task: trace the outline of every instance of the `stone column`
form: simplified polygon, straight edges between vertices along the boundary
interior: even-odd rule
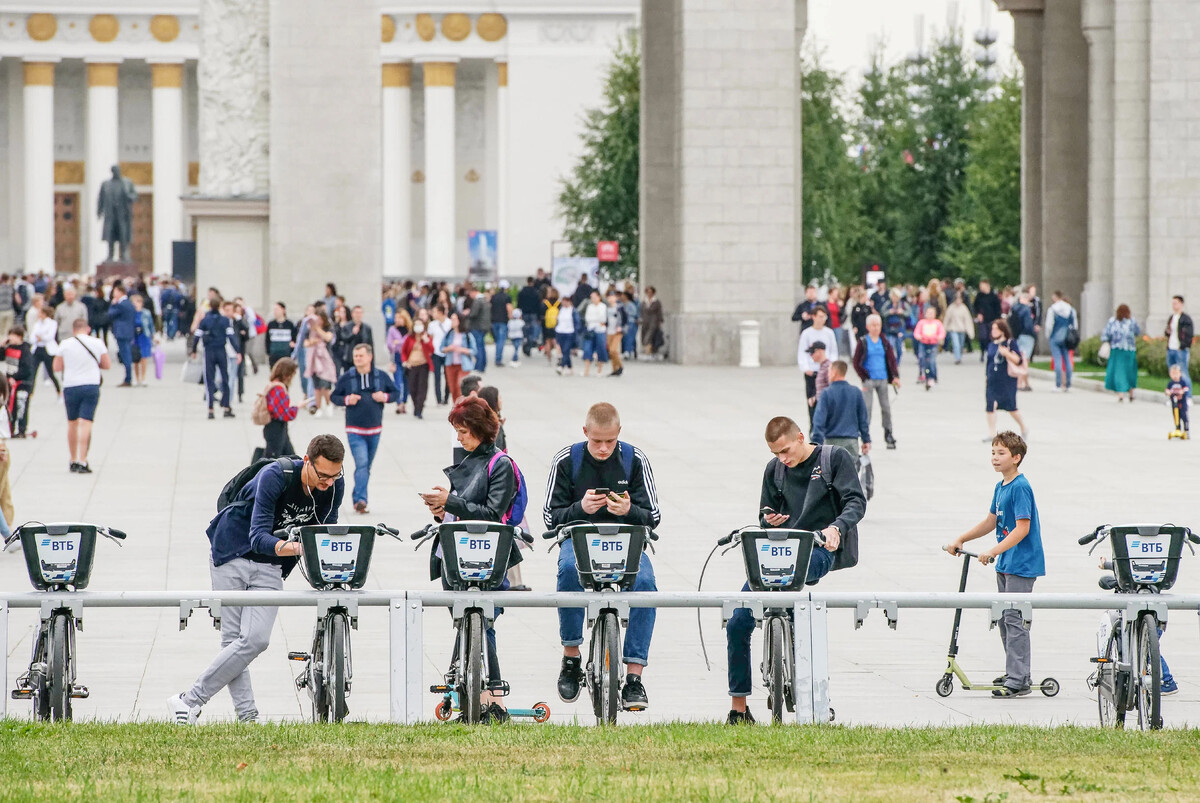
[[[1114,9],[1114,56],[1116,67],[1114,78],[1114,190],[1113,292],[1112,305],[1128,304],[1138,321],[1144,321],[1148,308],[1148,285],[1150,252],[1149,193],[1150,64],[1150,0],[1119,0]]]
[[[424,78],[425,152],[425,257],[424,272],[426,276],[448,277],[460,273],[454,263],[456,233],[455,164],[455,83],[456,61],[439,60],[422,62]]]
[[[794,104],[794,191],[793,195],[795,244],[793,248],[794,256],[794,279],[793,296],[797,303],[804,297],[806,281],[804,273],[803,250],[803,111],[802,104],[798,102]],[[801,93],[803,77],[802,47],[808,24],[807,0],[797,0],[795,8],[794,33],[795,49],[795,63],[794,67],[797,93]]]
[[[1089,43],[1089,165],[1088,188],[1089,217],[1088,224],[1088,277],[1080,302],[1082,335],[1088,337],[1101,331],[1113,307],[1112,287],[1113,275],[1113,163],[1114,40],[1113,30],[1114,0],[1085,0],[1083,7],[1083,32]]]
[[[1021,245],[1022,283],[1035,283],[1043,291],[1042,256],[1043,252],[1042,209],[1043,79],[1042,62],[1043,0],[997,0],[1000,9],[1012,12],[1015,29],[1015,48],[1023,68],[1021,184]],[[1047,294],[1055,288],[1044,288]]]
[[[54,81],[55,61],[26,61],[23,66],[24,76],[23,102],[24,106],[25,251],[24,270],[31,272],[42,271],[53,272],[55,268],[54,237]]]
[[[83,206],[86,212],[88,239],[88,269],[92,270],[107,258],[108,245],[102,240],[102,222],[97,216],[97,201],[101,185],[111,177],[111,168],[119,163],[118,136],[118,63],[87,61],[87,141],[85,171],[87,197]],[[122,254],[119,258],[125,262],[131,261],[128,255]]]
[[[508,63],[500,60],[497,65],[496,119],[497,130],[496,145],[496,187],[495,191],[497,218],[497,269],[500,276],[506,275],[508,266],[507,251],[509,243],[508,206],[508,148],[509,126],[508,75]]]
[[[155,272],[169,275],[172,271],[172,243],[183,238],[183,227],[181,198],[184,178],[184,155],[182,89],[183,62],[151,62],[153,137],[152,147],[153,169],[153,257]]]
[[[411,63],[384,63],[382,69],[382,102],[383,136],[382,169],[383,227],[383,250],[382,254],[383,274],[389,276],[411,276],[411,144],[410,139],[411,117]]]

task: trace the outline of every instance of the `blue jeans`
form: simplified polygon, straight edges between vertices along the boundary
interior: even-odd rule
[[[623,654],[624,663],[646,665],[657,610],[653,608],[631,608],[624,641]],[[558,563],[557,591],[584,591],[577,572],[576,557],[572,545],[568,540],[560,549]],[[580,646],[583,642],[583,629],[585,610],[581,608],[559,608],[560,639],[563,646]],[[639,571],[634,586],[633,591],[657,591],[653,567],[646,552],[640,558]]]
[[[124,383],[128,384],[132,382],[132,339],[117,338],[117,342],[119,359],[125,370]],[[207,360],[207,351],[206,353],[206,362]]]
[[[736,609],[726,626],[729,694],[733,697],[749,697],[752,691],[751,658],[751,637],[755,628],[755,620],[749,609]],[[813,584],[826,575],[832,566],[833,559],[832,554],[823,548],[814,546],[809,564],[806,583]],[[750,591],[748,583],[743,586],[743,591]]]
[[[1186,349],[1167,349],[1167,362],[1168,374],[1171,366],[1178,365],[1182,368],[1182,374],[1181,378],[1190,390],[1192,386],[1189,371],[1189,366],[1190,348]]]
[[[573,333],[557,333],[556,339],[561,351],[561,365],[564,369],[568,370],[572,369],[571,354],[575,344],[576,335]]]
[[[168,308],[164,310],[162,317],[163,319],[163,324],[166,331],[166,335],[169,340],[174,338],[178,332],[178,312],[173,308]]]
[[[609,356],[607,352],[606,333],[588,331],[583,335],[582,355],[582,359],[587,362],[594,360],[600,363],[608,362]]]
[[[368,500],[367,490],[371,468],[379,443],[380,435],[361,435],[347,432],[347,442],[355,463],[354,474],[354,485],[351,499],[355,503],[361,502],[365,504]]]
[[[476,362],[474,370],[482,373],[486,370],[487,364],[487,354],[485,342],[485,333],[481,330],[474,330],[470,332],[471,342],[475,350]]]
[[[399,393],[399,404],[405,404],[408,399],[408,389],[405,377],[405,373],[398,360],[394,364],[394,368],[393,379]],[[396,358],[400,357],[397,353]]]
[[[1072,368],[1069,353],[1062,341],[1050,341],[1051,351],[1054,366],[1056,387],[1071,388]]]
[[[442,389],[444,385],[445,365],[445,356],[439,356],[435,354],[433,358],[432,370],[435,392],[435,397],[438,404],[444,403],[449,397],[449,388]]]
[[[904,350],[904,333],[899,333],[895,334],[889,334],[885,336],[892,345],[897,362],[899,362]]]
[[[957,363],[961,361],[966,334],[959,332],[951,332],[949,335],[955,362]]]
[[[1160,647],[1161,677],[1161,685],[1166,686],[1174,684],[1174,679],[1164,658],[1161,653],[1161,644]],[[1163,628],[1159,627],[1157,630],[1159,638],[1161,639],[1163,632]]]
[[[513,356],[511,362],[516,363],[520,362],[522,343],[523,338],[516,338],[509,341],[513,349]]]
[[[526,357],[530,354],[532,350],[540,345],[542,338],[542,327],[540,322],[534,318],[525,319],[524,326],[524,341],[526,345]]]
[[[498,366],[503,364],[503,352],[507,334],[507,322],[503,323],[492,323],[491,328],[495,346],[495,362]]]
[[[622,346],[623,353],[628,354],[636,354],[638,323],[634,322],[627,325],[623,333]]]
[[[204,352],[205,368],[205,378],[208,400],[208,410],[212,411],[217,392],[219,387],[221,397],[220,405],[224,408],[229,409],[231,405],[230,392],[230,379],[228,363],[225,351],[222,346],[219,350],[205,348]],[[220,385],[217,384],[217,373],[220,373]],[[124,341],[127,345],[129,341]]]
[[[936,362],[937,348],[937,344],[925,344],[917,342],[916,347],[920,376],[925,379],[937,381],[937,367]]]

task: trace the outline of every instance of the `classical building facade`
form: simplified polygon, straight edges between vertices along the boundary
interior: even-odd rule
[[[205,225],[223,230],[205,258],[203,241],[197,257],[201,265],[247,248],[295,261],[287,242],[309,249],[306,238],[287,234],[309,219],[288,217],[294,194],[330,198],[341,189],[305,159],[345,156],[345,171],[368,169],[376,178],[359,189],[379,211],[375,265],[362,268],[374,276],[466,275],[468,230],[496,229],[501,271],[515,276],[545,265],[562,228],[554,213],[559,181],[574,164],[583,109],[599,104],[604,71],[619,35],[638,24],[639,0],[537,2],[516,0],[460,8],[446,1],[321,3],[304,0],[131,0],[110,5],[89,0],[29,1],[27,8],[5,3],[0,22],[0,270],[92,272],[105,255],[94,207],[99,185],[117,163],[136,185],[134,256],[140,269],[170,272],[173,240],[191,240]],[[368,90],[374,94],[346,119],[332,120],[287,94],[297,87],[320,94],[320,77],[342,74],[332,61],[360,58],[364,49],[344,31],[373,12],[370,78],[355,66],[353,86],[328,87],[335,101]],[[369,117],[379,130],[374,138],[356,139],[354,129]],[[281,147],[297,155],[287,166],[270,158]],[[345,141],[313,145],[324,133]],[[346,266],[332,263],[326,271],[334,279]],[[191,195],[214,203],[184,202]]]

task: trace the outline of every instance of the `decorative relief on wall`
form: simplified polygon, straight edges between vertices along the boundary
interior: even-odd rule
[[[436,25],[431,15],[423,13],[416,15],[415,20],[416,31],[419,38],[423,41],[432,41],[436,33]]]
[[[425,174],[420,170],[415,170],[412,175],[412,183],[419,184],[424,183],[425,179]]]
[[[507,21],[503,14],[487,13],[479,16],[476,22],[476,30],[481,39],[490,42],[500,41],[507,34]]]
[[[178,18],[173,15],[156,15],[150,21],[149,26],[149,30],[156,40],[164,43],[173,41],[179,36],[180,28]]]
[[[441,28],[443,35],[448,39],[452,41],[462,41],[471,33],[471,20],[466,14],[456,13],[444,15],[442,19]]]
[[[26,31],[31,39],[35,41],[48,41],[54,37],[58,27],[57,18],[52,14],[39,13],[27,15],[26,23]]]
[[[89,23],[89,31],[93,39],[99,42],[106,43],[111,42],[115,40],[120,30],[120,24],[115,16],[108,14],[99,14],[92,17]]]
[[[384,14],[381,18],[381,42],[388,43],[392,42],[395,37],[396,31],[396,22],[391,16]]]
[[[591,42],[595,36],[595,25],[591,21],[545,21],[540,27],[540,35],[541,41],[551,43],[574,43],[579,44]]]

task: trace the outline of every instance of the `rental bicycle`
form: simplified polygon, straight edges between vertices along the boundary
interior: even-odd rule
[[[494,623],[497,609],[491,603],[464,600],[453,604],[451,610],[456,636],[450,667],[444,676],[444,683],[431,686],[430,692],[443,695],[434,713],[441,720],[448,719],[455,706],[460,707],[464,724],[480,724],[484,715],[484,692],[506,697],[510,690],[509,684],[498,677],[493,678],[492,654],[487,645],[487,631]],[[509,556],[516,538],[526,538],[518,526],[486,521],[456,521],[430,525],[411,536],[420,546],[430,540],[436,541],[442,563],[442,576],[450,590],[480,593],[500,591],[506,577]],[[548,718],[549,708],[542,702],[533,708],[540,717]]]
[[[1162,665],[1159,644],[1160,633],[1167,625],[1164,607],[1161,620],[1155,610],[1137,610],[1136,606],[1105,611],[1097,635],[1097,655],[1090,660],[1098,666],[1088,679],[1088,684],[1097,694],[1100,724],[1105,727],[1124,728],[1127,711],[1137,710],[1139,727],[1144,730],[1161,728],[1163,723],[1161,708]],[[1099,579],[1100,587],[1120,595],[1153,595],[1168,590],[1174,585],[1184,543],[1195,554],[1192,544],[1200,544],[1200,537],[1185,526],[1143,524],[1118,526],[1103,525],[1078,540],[1080,545],[1092,544],[1089,555],[1105,540],[1111,545],[1113,559],[1101,561],[1101,568],[1110,572]]]
[[[357,628],[357,608],[343,600],[336,600],[331,604],[319,603],[311,650],[307,652],[288,652],[289,660],[304,662],[304,670],[295,680],[297,688],[306,689],[311,702],[313,720],[320,722],[340,722],[346,717],[353,674],[350,629]],[[301,543],[300,569],[306,580],[316,591],[347,591],[360,589],[365,584],[376,535],[387,535],[399,539],[399,532],[383,525],[338,525],[297,526],[276,531],[276,537]]]
[[[642,553],[658,536],[646,525],[569,523],[543,534],[545,539],[557,539],[554,545],[560,547],[569,540],[574,551],[580,584],[585,590],[605,595],[632,590],[637,579]],[[624,658],[622,649],[621,627],[628,626],[629,604],[607,596],[587,606],[587,623],[592,629],[584,675],[598,724],[615,724],[622,705],[620,690],[624,681]]]
[[[814,545],[824,547],[824,537],[818,532],[802,530],[750,526],[739,529],[719,539],[716,546],[741,545],[747,580],[752,592],[794,592],[803,590]],[[793,625],[790,608],[781,606],[752,610],[757,626],[764,628],[763,660],[760,667],[773,723],[782,723],[784,711],[795,712],[795,654]],[[729,624],[726,618],[722,626]]]
[[[77,682],[76,629],[82,629],[82,608],[64,597],[45,604],[34,636],[31,660],[28,670],[17,678],[11,697],[15,700],[32,700],[35,719],[48,721],[72,720],[72,700],[90,697],[89,688]],[[127,537],[121,530],[84,523],[30,523],[22,524],[5,540],[4,550],[20,540],[31,583],[37,591],[70,593],[86,588],[90,580],[97,534],[119,543]]]

